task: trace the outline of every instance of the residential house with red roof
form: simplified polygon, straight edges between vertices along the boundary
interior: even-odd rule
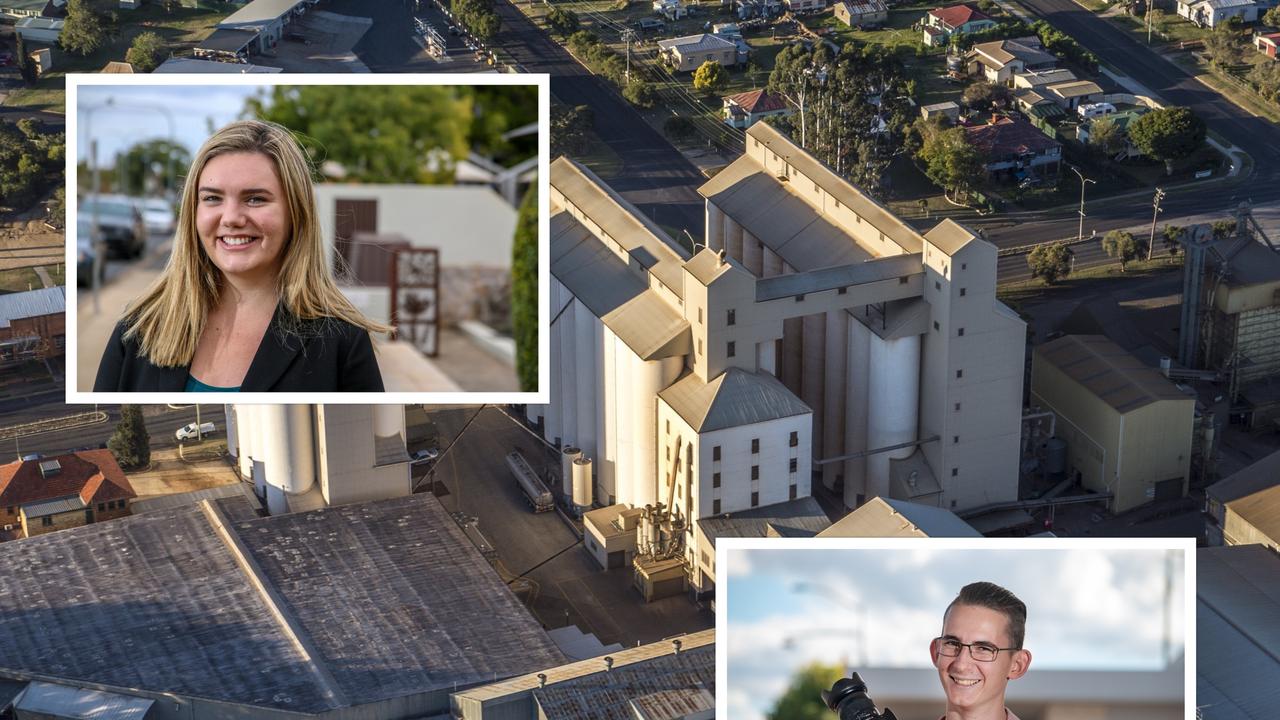
[[[748,128],[756,122],[767,117],[793,114],[794,110],[780,94],[767,92],[766,88],[723,97],[724,122],[732,127],[743,129]]]
[[[1025,119],[1019,118],[997,117],[990,124],[965,127],[967,141],[977,149],[984,162],[988,175],[996,179],[1008,178],[1020,180],[1029,176],[1055,176],[1060,172],[1062,151],[1061,144],[1047,136]]]
[[[88,450],[53,457],[14,461],[0,468],[0,539],[24,538],[49,532],[129,515],[129,502],[137,496],[129,481],[109,450]]]
[[[978,32],[997,26],[996,21],[973,5],[963,4],[936,8],[925,15],[924,35],[923,40],[927,46],[942,46],[947,44],[951,35],[959,33],[971,33]]]

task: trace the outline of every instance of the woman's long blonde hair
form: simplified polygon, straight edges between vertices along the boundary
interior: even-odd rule
[[[299,321],[334,317],[373,332],[387,332],[392,328],[367,319],[338,289],[323,248],[310,162],[288,128],[264,121],[246,120],[231,123],[215,133],[202,145],[185,180],[173,250],[164,272],[125,313],[126,338],[138,337],[141,355],[156,366],[167,367],[190,365],[208,316],[221,294],[221,273],[202,249],[196,226],[197,187],[202,170],[212,158],[229,153],[257,152],[271,159],[285,195],[292,230],[284,248],[278,282],[279,297],[288,312]]]

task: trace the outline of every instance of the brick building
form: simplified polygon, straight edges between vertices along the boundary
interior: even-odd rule
[[[0,295],[0,367],[21,361],[35,359],[39,360],[63,356],[65,352],[65,290],[62,286],[37,290]]]
[[[23,538],[95,522],[130,515],[129,502],[137,495],[109,450],[89,450],[48,458],[15,461],[0,467],[0,539]]]

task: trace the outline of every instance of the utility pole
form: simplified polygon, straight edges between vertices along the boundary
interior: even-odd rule
[[[1151,262],[1153,256],[1154,240],[1158,213],[1162,211],[1160,204],[1161,200],[1165,197],[1165,193],[1162,188],[1157,187],[1155,193],[1153,203],[1153,216],[1150,234],[1147,262]]]
[[[630,52],[631,44],[635,38],[635,34],[634,30],[627,28],[622,31],[621,38],[626,44],[626,69],[624,77],[629,81],[630,79]]]
[[[1081,193],[1079,213],[1079,220],[1077,242],[1082,241],[1083,235],[1083,221],[1085,217],[1084,204],[1086,184],[1096,184],[1096,180],[1086,179],[1076,166],[1070,166],[1073,172],[1075,172],[1080,179],[1081,183]]]

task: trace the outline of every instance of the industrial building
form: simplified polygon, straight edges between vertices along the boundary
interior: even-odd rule
[[[818,533],[818,537],[981,537],[981,533],[947,509],[886,498],[878,497],[873,499]]]
[[[1196,716],[1202,720],[1260,720],[1273,717],[1280,698],[1280,659],[1275,651],[1280,645],[1280,625],[1274,621],[1280,614],[1280,556],[1272,549],[1259,544],[1197,549],[1196,620]]]
[[[0,368],[32,360],[42,360],[63,356],[65,352],[65,288],[60,286],[0,295]]]
[[[1206,493],[1206,540],[1210,546],[1261,544],[1280,552],[1280,451],[1276,451],[1207,488]]]
[[[196,720],[233,717],[286,720],[309,716],[335,720],[448,717],[451,693],[563,664],[566,658],[433,496],[414,496],[259,518],[243,497],[220,498],[8,543],[0,557],[0,714],[12,703],[21,717],[126,717],[153,720]],[[76,714],[89,703],[98,708],[122,708],[121,715]]]
[[[669,579],[682,564],[697,591],[712,589],[695,568],[703,550],[694,521],[804,499],[817,475],[852,508],[878,495],[960,510],[1017,499],[1025,323],[995,299],[996,248],[949,219],[922,236],[762,122],[747,131],[747,152],[700,189],[706,200],[706,245],[691,255],[585,168],[564,157],[551,165],[551,404],[528,407],[528,419],[570,457],[591,460],[577,484],[568,461],[560,495],[587,509],[588,534],[595,527],[598,558],[618,552],[636,527],[639,576],[652,570]]]
[[[710,720],[714,718],[715,664],[714,629],[709,629],[583,661],[547,669],[453,694],[452,700],[453,718],[464,720],[626,720],[667,718],[685,720]]]
[[[228,454],[234,459],[241,477],[252,481],[258,497],[272,515],[369,500],[411,495],[410,461],[406,447],[404,408],[398,405],[226,405]]]
[[[1046,461],[1046,472],[1108,497],[1108,510],[1122,512],[1151,501],[1182,497],[1187,494],[1195,423],[1195,395],[1180,390],[1175,384],[1102,335],[1067,335],[1034,348],[1031,382],[1031,404],[1055,414],[1055,437],[1066,445]]]

